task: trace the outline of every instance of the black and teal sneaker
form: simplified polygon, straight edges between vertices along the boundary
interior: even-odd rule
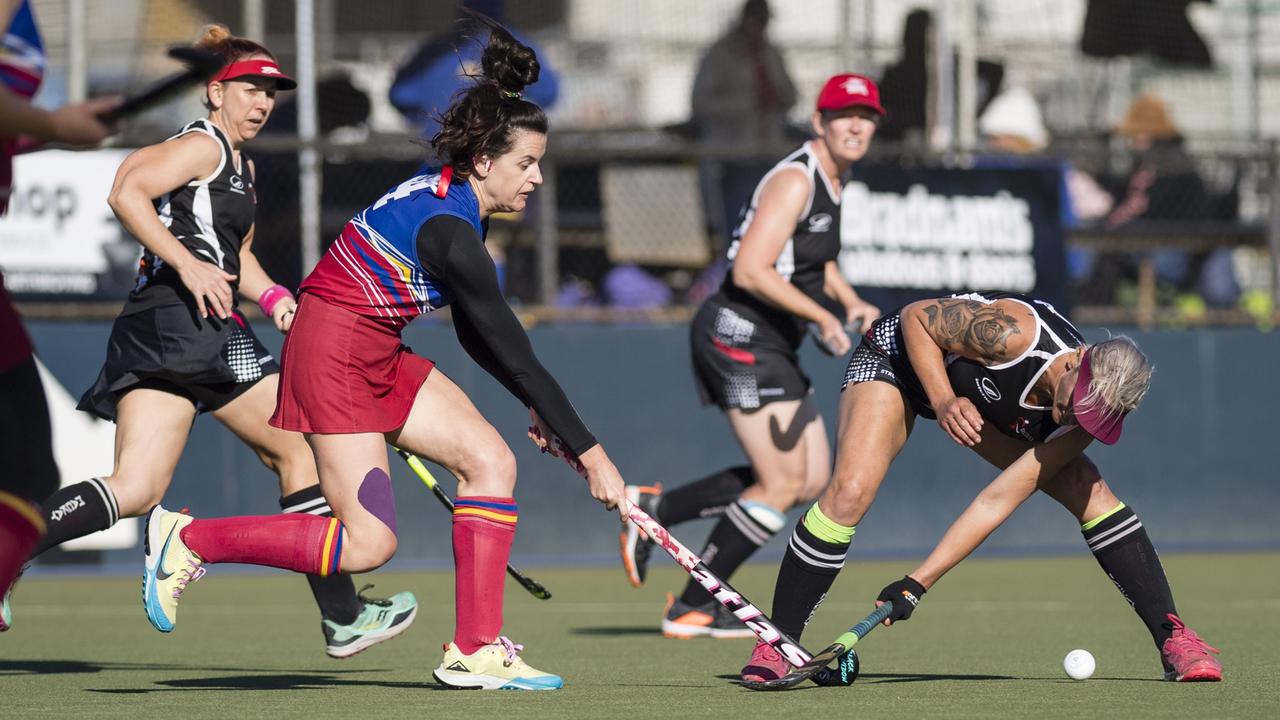
[[[386,599],[370,598],[360,595],[360,599],[365,605],[352,624],[341,625],[326,619],[321,621],[326,643],[326,654],[333,658],[342,659],[350,657],[406,631],[416,618],[417,602],[412,592],[400,592]],[[374,586],[369,585],[361,589],[361,593]]]

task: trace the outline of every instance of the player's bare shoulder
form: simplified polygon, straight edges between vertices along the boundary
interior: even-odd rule
[[[1023,303],[1010,299],[1002,299],[991,301],[961,297],[927,300],[921,308],[927,328],[943,349],[991,365],[1011,361],[1025,352],[1035,340],[1036,319],[1033,311]]]

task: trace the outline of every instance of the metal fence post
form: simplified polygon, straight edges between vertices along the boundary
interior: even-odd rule
[[[67,97],[69,102],[82,102],[88,98],[87,89],[88,66],[87,53],[87,8],[85,0],[70,0],[67,6],[68,22],[68,48]]]
[[[544,160],[542,168],[543,183],[536,195],[538,199],[537,253],[540,302],[545,306],[554,305],[559,283],[558,254],[557,181],[558,168],[554,163]]]
[[[318,125],[316,89],[315,0],[298,0],[296,7],[295,26],[297,48],[298,78],[297,103],[298,110],[300,215],[301,273],[304,278],[320,259],[320,161],[317,146]]]

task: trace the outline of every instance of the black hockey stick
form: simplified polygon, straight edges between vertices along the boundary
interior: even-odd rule
[[[135,115],[164,102],[188,88],[204,83],[216,73],[225,63],[220,55],[203,49],[187,46],[174,46],[168,50],[169,57],[179,60],[187,65],[186,69],[163,78],[135,94],[128,95],[115,107],[98,115],[99,120],[106,124],[111,124],[121,119]]]
[[[422,460],[415,455],[399,448],[395,448],[396,452],[401,456],[421,480],[451,513],[454,508],[454,501],[439,484]],[[508,562],[507,567],[507,573],[532,595],[541,600],[551,599],[551,593],[540,583],[524,574],[513,565]]]

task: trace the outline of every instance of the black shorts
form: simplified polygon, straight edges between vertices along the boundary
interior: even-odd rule
[[[690,325],[692,358],[695,378],[703,404],[716,404],[722,408],[756,409],[771,402],[801,399],[810,393],[811,381],[799,367],[795,349],[777,330],[766,323],[756,322],[713,298],[704,303]]]
[[[267,375],[280,372],[278,363],[261,343],[237,309],[228,320],[199,317],[191,305],[173,304],[153,307],[121,315],[115,320],[108,343],[106,361],[95,383],[81,398],[78,408],[107,420],[115,421],[118,401],[128,391],[137,388],[157,389],[186,397],[194,403],[198,412],[216,411],[238,397]]]
[[[895,313],[883,317],[876,321],[863,337],[860,343],[854,351],[846,368],[842,390],[852,384],[875,381],[884,382],[897,387],[910,404],[916,414],[931,419],[936,419],[922,386],[910,363],[900,326],[900,316]]]

